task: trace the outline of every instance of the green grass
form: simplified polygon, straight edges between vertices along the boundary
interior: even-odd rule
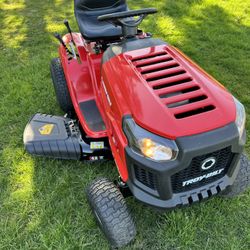
[[[113,162],[104,165],[96,164],[89,165],[78,162],[52,160],[32,157],[23,151],[22,134],[27,121],[32,114],[39,112],[54,114],[62,114],[56,102],[49,72],[50,59],[57,56],[57,43],[52,37],[53,32],[66,32],[62,22],[66,16],[76,31],[77,27],[73,14],[73,1],[63,0],[0,0],[0,19],[1,23],[0,36],[0,192],[0,249],[109,249],[107,243],[95,222],[87,203],[84,189],[92,179],[98,176],[116,177],[117,172]],[[250,92],[249,88],[250,70],[250,2],[243,0],[203,0],[167,0],[151,1],[147,0],[135,1],[129,0],[131,8],[156,7],[161,11],[157,16],[148,18],[142,26],[159,37],[178,47],[221,82],[243,102],[250,116]],[[138,232],[136,240],[128,249],[250,249],[250,191],[236,199],[226,200],[216,198],[204,203],[187,208],[160,214],[131,199],[128,202],[136,221]],[[249,142],[246,151],[250,153]],[[250,130],[249,121],[246,128]]]

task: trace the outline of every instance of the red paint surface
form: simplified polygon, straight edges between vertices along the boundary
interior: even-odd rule
[[[110,95],[114,95],[118,104],[122,103],[121,107],[115,111],[132,115],[138,125],[154,133],[172,139],[179,137],[192,135],[202,133],[222,127],[234,121],[236,116],[236,110],[232,95],[223,87],[188,58],[180,54],[175,48],[164,45],[125,53],[113,58],[103,66],[103,73],[106,83],[110,85]],[[214,106],[214,110],[194,115],[181,119],[176,119],[175,115],[188,111],[209,106]],[[173,108],[168,108],[167,104],[179,102],[205,95],[206,99]],[[186,90],[192,88],[196,88],[196,90],[166,98],[160,98],[160,96],[173,93],[177,91]],[[181,84],[174,85],[169,87],[171,83],[185,79],[190,77],[190,80]],[[172,76],[162,79],[157,79],[167,74],[171,75],[180,72],[184,73]],[[153,88],[162,85],[167,87],[157,89]],[[155,60],[162,61],[160,64],[156,65]],[[156,70],[158,66],[161,70]],[[176,67],[172,67],[175,63]],[[171,58],[173,60],[167,61]]]
[[[234,121],[236,116],[236,110],[232,95],[221,85],[187,57],[173,47],[164,45],[125,53],[114,57],[103,65],[101,74],[101,61],[103,53],[96,55],[93,50],[94,43],[86,45],[80,34],[73,33],[74,39],[81,59],[81,63],[74,59],[69,61],[65,49],[60,45],[59,52],[74,107],[83,128],[87,135],[94,138],[102,138],[108,136],[113,155],[122,179],[127,182],[128,176],[124,149],[127,145],[127,141],[122,129],[122,118],[126,115],[130,114],[140,126],[151,132],[170,139],[202,133],[222,127]],[[88,126],[79,108],[79,103],[95,99],[106,126],[106,131],[93,132]],[[177,119],[176,114],[213,105],[213,110],[181,119]],[[205,94],[207,99],[172,108],[167,107],[167,105],[196,97]],[[186,90],[192,88],[196,90],[165,98],[161,98],[170,93]],[[64,42],[69,43],[70,35],[65,35]],[[171,74],[172,76],[162,79],[165,74]],[[180,84],[173,84],[173,82],[185,80]],[[191,80],[185,82],[187,78]]]

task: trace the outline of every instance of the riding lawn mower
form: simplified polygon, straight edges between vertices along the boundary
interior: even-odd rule
[[[87,189],[87,197],[96,219],[112,247],[122,247],[131,242],[136,234],[135,224],[125,202],[125,197],[132,196],[143,203],[160,210],[172,209],[200,202],[217,195],[223,197],[233,197],[248,189],[250,182],[250,164],[244,152],[244,146],[246,142],[246,113],[243,105],[218,82],[179,50],[162,40],[153,38],[151,33],[145,32],[138,28],[144,18],[158,11],[153,8],[129,10],[125,0],[74,0],[75,16],[81,33],[73,33],[68,22],[64,21],[69,33],[62,37],[55,34],[60,43],[59,50],[59,58],[53,59],[51,65],[51,74],[58,102],[66,116],[54,116],[37,113],[31,118],[24,131],[24,144],[27,151],[33,155],[92,162],[114,159],[119,174],[117,180],[111,181],[106,178],[99,178],[91,183]]]

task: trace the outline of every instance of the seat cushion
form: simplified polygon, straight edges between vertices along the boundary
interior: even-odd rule
[[[111,8],[116,7],[120,5],[125,4],[126,0],[75,0],[75,7],[79,9],[93,10],[107,8]]]
[[[124,11],[128,10],[127,5],[124,3],[116,7],[112,6],[111,8],[106,7],[93,9],[87,9],[82,5],[76,4],[77,1],[75,1],[75,14],[79,29],[84,38],[88,40],[96,40],[101,39],[105,40],[108,39],[112,39],[120,37],[122,35],[122,31],[120,27],[116,27],[109,23],[105,22],[101,22],[97,20],[97,17],[102,15],[107,14]]]

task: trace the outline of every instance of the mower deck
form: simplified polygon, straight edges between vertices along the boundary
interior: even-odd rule
[[[33,155],[51,157],[59,159],[84,160],[88,160],[93,161],[99,160],[110,159],[111,155],[107,140],[101,140],[97,141],[93,139],[91,140],[84,137],[84,134],[82,134],[77,124],[74,120],[64,117],[54,116],[42,114],[35,114],[31,119],[27,125],[24,132],[23,138],[25,147],[28,152]]]
[[[42,114],[35,114],[26,126],[23,137],[26,150],[30,153],[42,156],[46,156],[64,159],[72,159],[79,160],[81,156],[81,150],[79,142],[80,138],[79,128],[75,125],[73,121],[67,118],[55,116],[46,115]]]

